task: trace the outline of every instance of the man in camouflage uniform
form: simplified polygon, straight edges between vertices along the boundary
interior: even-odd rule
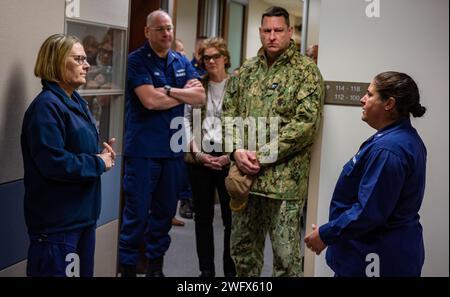
[[[300,219],[307,195],[310,153],[314,138],[318,129],[322,111],[324,92],[323,80],[318,69],[312,60],[301,55],[292,39],[293,28],[289,25],[289,14],[284,8],[271,7],[263,14],[260,29],[260,36],[263,46],[256,57],[246,62],[239,70],[239,76],[228,87],[224,103],[225,117],[260,118],[278,117],[278,134],[264,145],[257,148],[256,152],[242,149],[236,149],[229,155],[243,173],[256,176],[252,186],[247,207],[241,212],[233,212],[233,223],[231,239],[231,253],[236,266],[238,276],[260,276],[264,258],[264,245],[267,232],[269,232],[272,244],[274,259],[273,276],[303,276],[303,268],[300,243]],[[265,152],[275,148],[279,153],[273,163],[263,163]],[[233,132],[228,123],[225,127],[226,137],[231,137]],[[233,140],[237,148],[243,141],[237,136]],[[265,139],[270,139],[268,131]]]

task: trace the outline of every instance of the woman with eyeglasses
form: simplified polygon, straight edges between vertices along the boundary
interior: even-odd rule
[[[189,169],[193,196],[196,242],[197,251],[201,273],[200,277],[215,277],[213,225],[215,197],[216,189],[220,200],[222,220],[224,227],[224,243],[223,262],[224,276],[229,277],[235,276],[235,266],[230,255],[231,211],[229,205],[230,199],[225,187],[225,177],[227,176],[230,162],[228,155],[224,152],[221,126],[220,121],[224,95],[230,77],[226,70],[230,67],[230,55],[225,41],[221,38],[213,38],[205,40],[199,51],[202,65],[207,72],[202,81],[207,97],[207,104],[200,109],[201,117],[203,123],[201,129],[202,133],[201,140],[192,138],[191,149],[194,153]],[[185,114],[187,121],[188,135],[192,135],[193,109],[191,105],[186,105]]]
[[[25,218],[30,240],[27,265],[27,276],[93,276],[93,267],[96,223],[100,212],[101,190],[100,175],[114,166],[115,153],[111,146],[114,142],[114,138],[107,143],[103,143],[104,148],[101,152],[98,146],[98,134],[93,117],[89,110],[86,102],[75,90],[86,83],[86,75],[90,66],[81,42],[75,37],[62,34],[55,34],[46,39],[39,50],[34,72],[37,77],[41,78],[42,90],[29,106],[24,117],[21,136],[21,144],[24,166],[24,179],[25,193],[24,204]]]

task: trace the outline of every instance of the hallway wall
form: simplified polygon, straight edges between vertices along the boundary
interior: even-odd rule
[[[422,276],[449,276],[449,268],[449,118],[448,114],[449,102],[449,29],[448,0],[433,0],[429,1],[411,0],[381,1],[380,18],[368,18],[365,13],[368,2],[357,0],[338,1],[330,0],[322,0],[321,10],[319,46],[319,67],[325,80],[368,82],[379,72],[390,70],[406,72],[415,79],[421,92],[421,103],[428,108],[425,117],[411,120],[421,135],[428,149],[427,178],[425,197],[420,214],[424,232],[426,258]],[[338,176],[342,167],[356,152],[360,144],[376,131],[361,121],[361,107],[325,105],[323,126],[322,145],[316,153],[320,156],[314,165],[319,161],[320,171],[318,178],[318,208],[316,210],[319,225],[327,222],[330,199]],[[324,251],[321,256],[315,258],[315,276],[331,276],[332,273],[325,263]],[[317,198],[310,196],[310,200]]]
[[[177,1],[176,14],[176,37],[183,41],[185,51],[189,60],[192,59],[195,48],[197,28],[198,1],[199,0],[183,0],[181,1]]]
[[[0,14],[0,59],[2,67],[0,69],[0,122],[0,183],[21,179],[23,175],[22,161],[20,147],[20,130],[24,112],[31,101],[41,88],[40,80],[36,79],[33,73],[36,55],[43,40],[50,35],[64,30],[64,2],[57,0],[28,1],[2,0]]]

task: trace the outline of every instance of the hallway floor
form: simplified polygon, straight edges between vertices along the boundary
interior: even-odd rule
[[[180,218],[177,211],[177,218],[185,222],[185,226],[181,227],[173,226],[170,232],[170,234],[172,241],[164,260],[165,261],[164,270],[165,275],[169,277],[197,277],[200,273],[198,266],[198,261],[196,252],[195,241],[194,220]],[[220,215],[220,205],[216,203],[215,207],[214,228],[216,277],[223,277],[222,261],[223,243],[223,230],[222,221]],[[270,242],[267,237],[266,241],[265,252],[265,262],[263,267],[261,276],[270,277],[272,273],[272,252]]]

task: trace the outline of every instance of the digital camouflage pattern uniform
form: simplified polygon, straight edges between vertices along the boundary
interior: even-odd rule
[[[259,276],[263,265],[265,237],[268,231],[271,238],[274,255],[273,276],[303,276],[303,266],[300,248],[300,218],[307,196],[308,179],[311,149],[321,118],[324,94],[324,84],[320,73],[316,65],[311,59],[301,55],[292,39],[286,51],[278,57],[269,69],[263,47],[259,50],[258,55],[245,63],[239,70],[239,76],[230,81],[224,101],[224,117],[255,117],[278,117],[278,133],[276,138],[269,142],[269,128],[266,133],[267,144],[257,148],[258,161],[269,146],[278,147],[278,154],[275,163],[263,164],[252,186],[247,208],[243,212],[233,213],[233,225],[231,239],[232,256],[236,265],[238,276]],[[233,141],[237,145],[245,143],[247,135],[242,139],[235,135]],[[226,137],[230,137],[232,130],[229,123],[224,125]]]

